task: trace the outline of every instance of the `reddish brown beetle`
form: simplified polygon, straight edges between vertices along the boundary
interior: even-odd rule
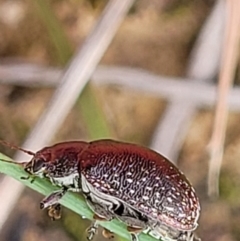
[[[28,173],[34,176],[46,177],[54,184],[62,187],[62,190],[54,192],[41,201],[41,208],[49,208],[54,213],[55,209],[58,205],[59,199],[65,194],[67,190],[83,193],[89,206],[94,211],[96,219],[109,220],[116,217],[127,225],[128,230],[131,234],[132,240],[137,240],[137,234],[144,230],[156,237],[171,241],[190,241],[195,240],[195,236],[192,232],[197,228],[200,211],[200,204],[193,188],[182,172],[163,156],[147,148],[132,144],[124,143],[111,140],[100,140],[87,143],[88,142],[75,141],[59,143],[52,146],[43,148],[35,154],[29,153],[34,156],[30,162],[26,164],[25,169]],[[98,225],[94,223],[88,230],[89,234],[88,239],[92,239]]]

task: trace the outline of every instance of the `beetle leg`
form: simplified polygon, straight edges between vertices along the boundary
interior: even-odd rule
[[[57,204],[55,204],[49,207],[48,210],[48,214],[50,218],[54,221],[60,219],[61,217],[61,206],[58,202]]]
[[[94,203],[91,199],[91,197],[87,196],[86,198],[86,202],[90,208],[95,214],[96,217],[99,217],[94,219],[100,220],[99,218],[103,219],[101,220],[110,221],[112,218],[113,220],[113,216],[107,209],[107,208],[102,207],[100,204],[96,203]]]
[[[34,182],[35,178],[34,176],[30,175],[26,176],[20,177],[21,180],[29,180],[30,178],[30,183],[32,184]]]
[[[100,216],[96,213],[94,213],[93,217],[94,221],[92,222],[90,226],[87,230],[88,236],[87,234],[87,238],[89,241],[93,239],[93,238],[97,232],[99,226],[97,222],[98,221],[109,221],[109,219],[105,217],[101,216]],[[102,234],[103,234],[104,237],[109,237],[109,238],[113,236],[112,234],[110,237],[110,234],[111,232],[107,230],[107,233],[106,230],[104,230]]]
[[[194,233],[190,231],[190,232],[181,233],[179,237],[178,236],[178,240],[183,241],[201,241],[201,239]]]
[[[195,234],[193,234],[193,240],[196,241],[201,241],[201,238],[199,237]]]
[[[99,226],[96,220],[94,220],[91,224],[87,230],[87,239],[90,241],[91,241],[97,232]]]
[[[138,234],[132,233],[130,233],[131,237],[131,241],[138,241]]]
[[[63,189],[55,191],[56,192],[53,192],[42,200],[40,203],[40,209],[44,209],[53,205],[58,204],[59,200],[64,196],[67,191],[66,187],[65,189],[64,187]]]
[[[131,240],[134,241],[138,241],[138,236],[143,230],[143,228],[139,227],[137,227],[127,226],[127,230],[130,234],[131,236]]]

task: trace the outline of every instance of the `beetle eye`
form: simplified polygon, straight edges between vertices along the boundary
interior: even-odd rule
[[[45,163],[44,159],[40,158],[41,159],[36,159],[33,166],[33,172],[35,173],[39,171],[40,170],[45,167]]]

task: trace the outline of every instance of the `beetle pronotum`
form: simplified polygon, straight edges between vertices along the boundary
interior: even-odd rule
[[[10,145],[5,142],[1,141],[2,144],[19,149],[34,157],[24,165],[24,170],[32,176],[36,176],[49,179],[55,185],[62,187],[62,189],[54,192],[43,199],[40,205],[41,208],[49,208],[49,212],[53,218],[58,218],[60,210],[59,201],[68,190],[83,193],[87,203],[94,213],[94,218],[100,220],[110,220],[115,217],[127,225],[127,230],[131,233],[132,240],[136,240],[139,233],[145,230],[155,237],[166,240],[191,241],[197,239],[192,232],[197,228],[200,211],[200,205],[194,189],[182,172],[163,156],[147,148],[132,144],[108,140],[99,140],[94,142],[72,141],[59,143],[52,146],[46,147],[35,153]],[[95,221],[88,230],[88,240],[92,239],[98,227],[97,223]]]

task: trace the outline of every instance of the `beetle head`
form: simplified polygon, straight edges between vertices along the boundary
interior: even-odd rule
[[[52,165],[50,164],[51,160],[51,152],[48,147],[43,149],[35,153],[30,161],[24,165],[24,170],[32,176],[37,176],[41,178],[46,177],[46,175],[51,169],[52,171]]]
[[[18,163],[22,165],[23,165],[25,171],[29,174],[30,174],[29,176],[25,178],[25,177],[22,179],[28,179],[33,176],[36,176],[43,177],[46,169],[46,162],[48,161],[49,155],[46,154],[48,153],[40,152],[35,153],[30,151],[14,145],[2,140],[0,140],[0,144],[2,144],[11,148],[12,149],[19,150],[29,155],[33,156],[33,158],[28,162]]]
[[[34,156],[29,162],[25,164],[24,170],[31,175],[42,177],[44,177],[44,172],[45,174],[47,166],[46,164],[46,160],[42,157]]]

